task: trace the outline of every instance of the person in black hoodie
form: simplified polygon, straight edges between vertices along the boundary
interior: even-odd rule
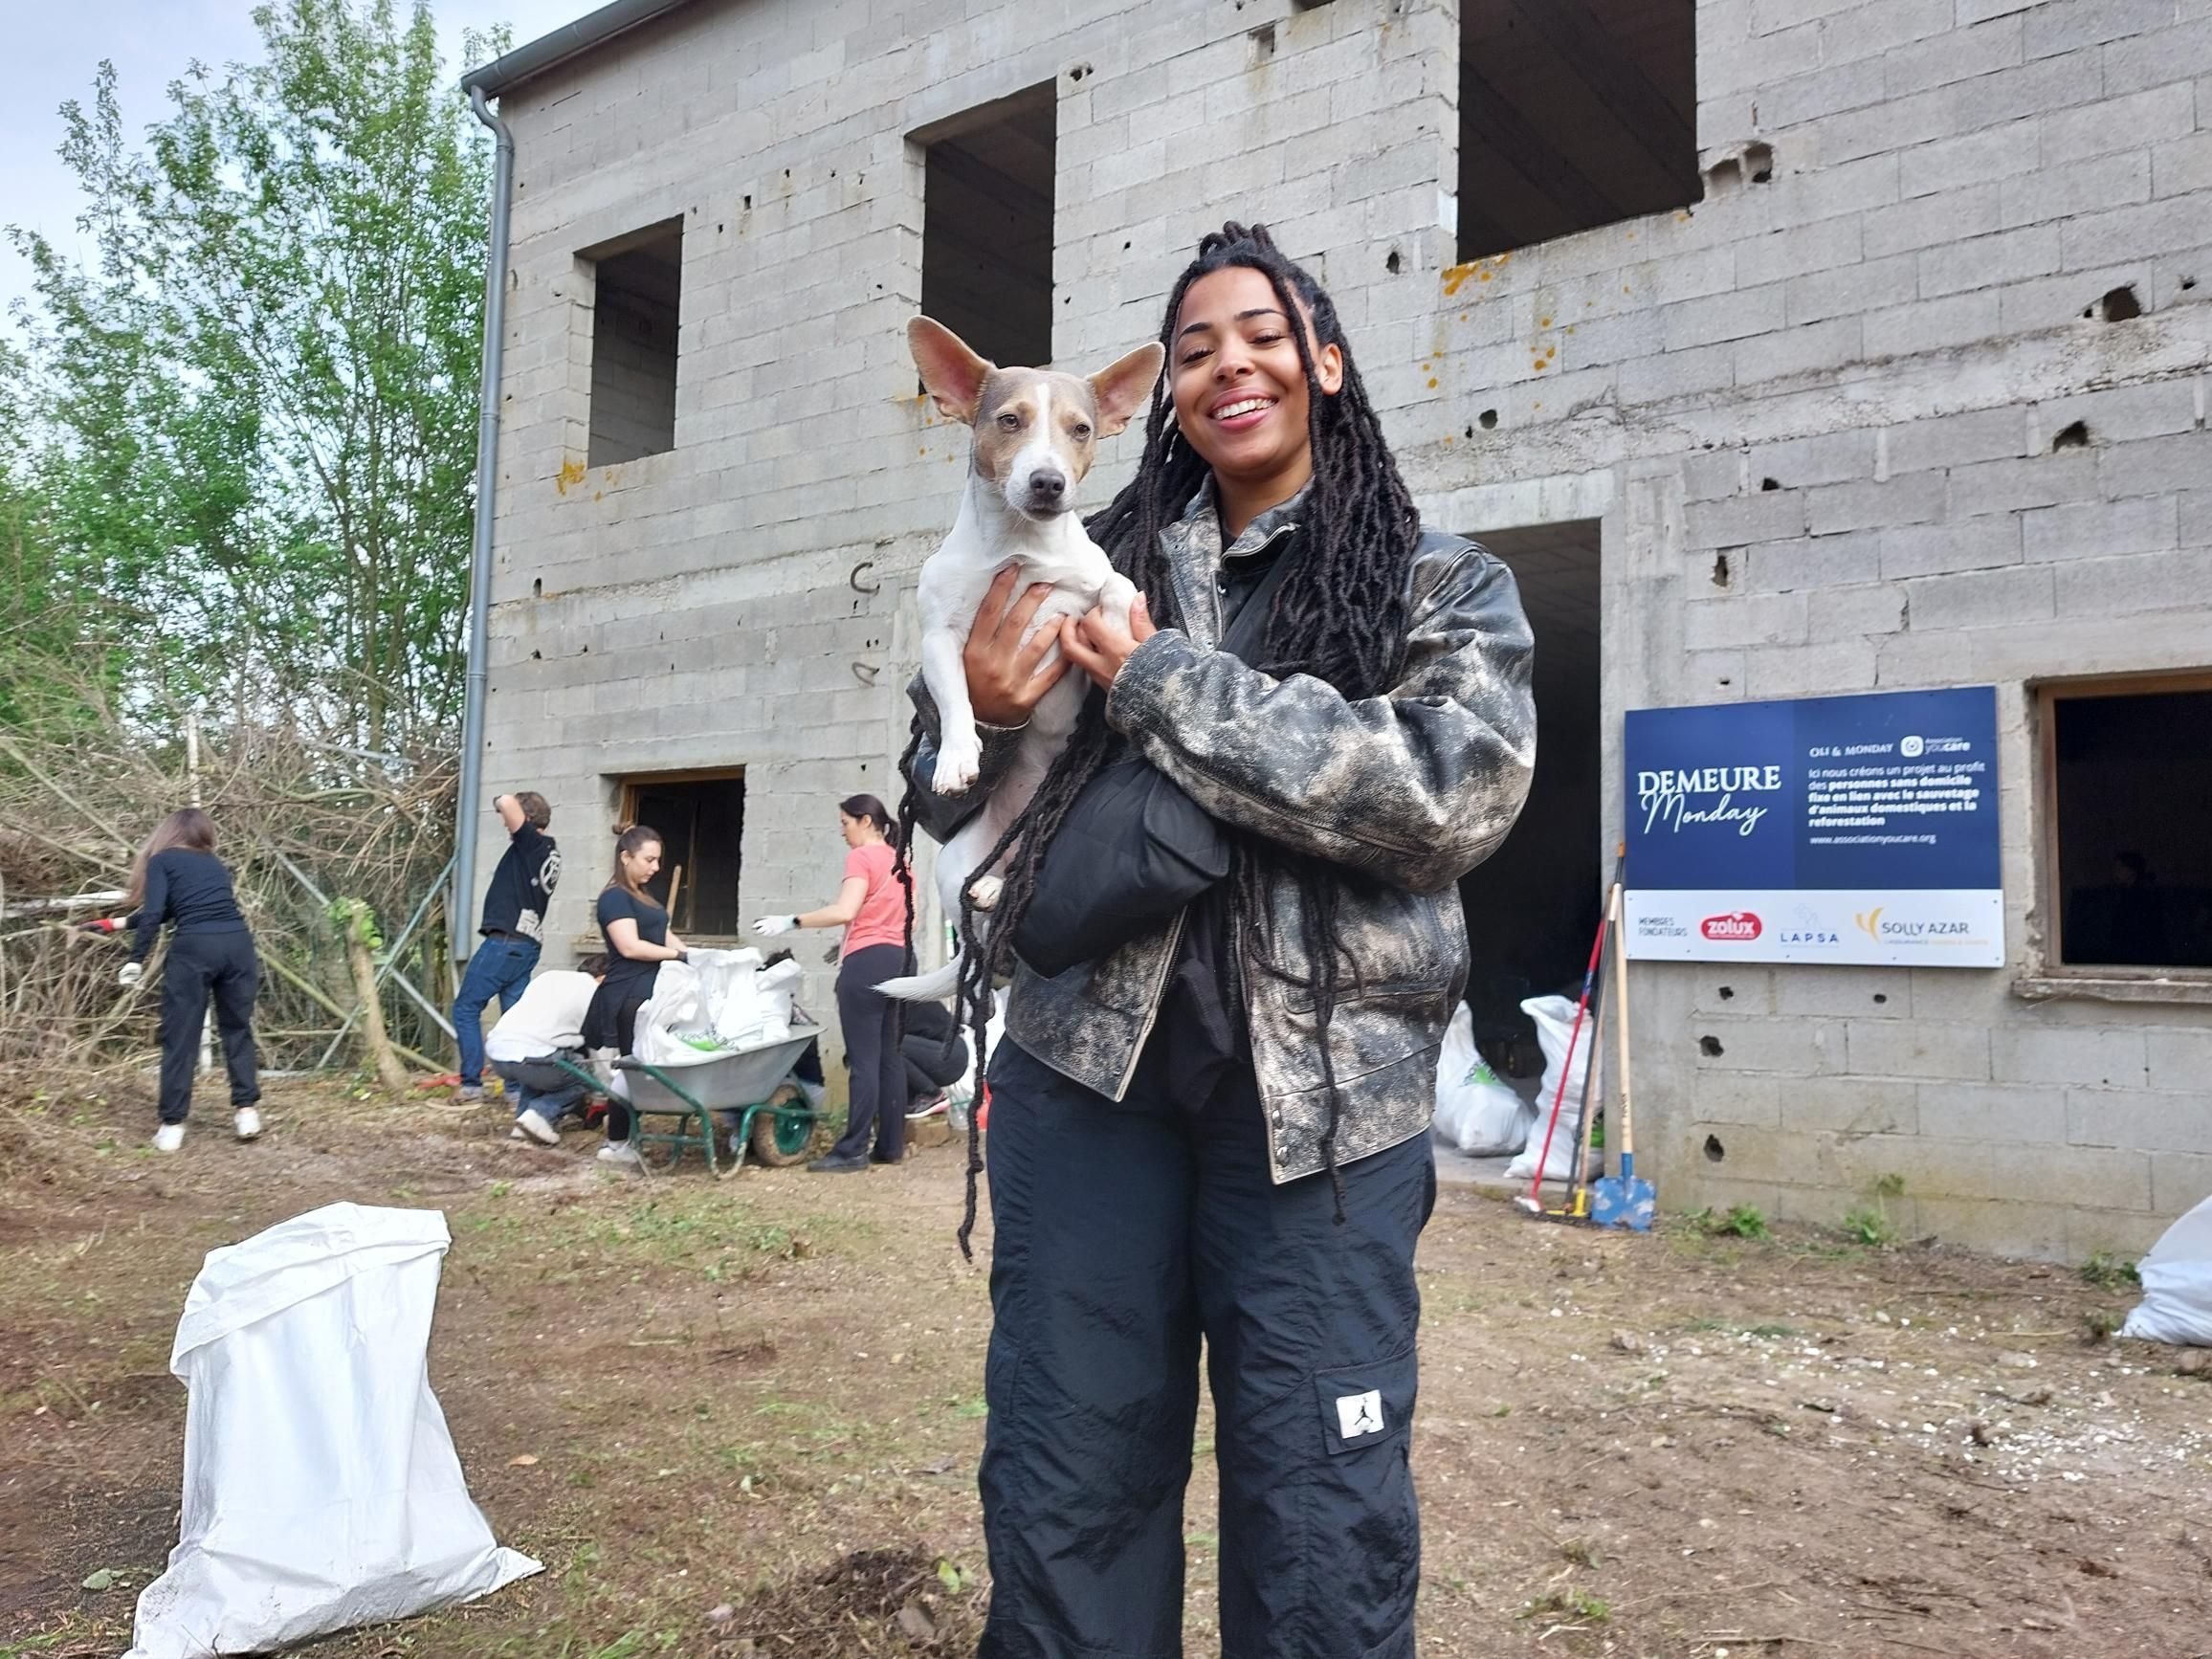
[[[89,924],[105,932],[130,930],[134,937],[130,959],[119,971],[119,982],[126,987],[137,984],[162,925],[170,924],[173,933],[164,973],[160,1019],[159,1128],[153,1143],[158,1151],[174,1152],[181,1147],[189,1108],[199,1040],[211,997],[224,1051],[237,1139],[253,1139],[261,1134],[256,1058],[251,1025],[260,976],[253,939],[236,900],[230,873],[215,854],[215,829],[205,810],[188,807],[168,814],[148,839],[133,866],[126,897],[134,912],[124,919]]]
[[[550,805],[536,791],[496,796],[493,804],[511,841],[496,869],[483,901],[479,932],[483,938],[462,976],[452,1013],[459,1054],[457,1097],[467,1102],[481,1098],[484,1051],[483,1012],[496,997],[504,1012],[513,1007],[528,984],[541,954],[543,923],[561,870],[557,844],[544,831],[551,820]]]

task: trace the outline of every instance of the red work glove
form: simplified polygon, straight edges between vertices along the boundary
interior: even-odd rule
[[[122,931],[125,924],[121,918],[101,918],[77,923],[76,925],[83,930],[111,935]]]

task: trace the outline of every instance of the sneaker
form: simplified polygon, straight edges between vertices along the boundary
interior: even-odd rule
[[[257,1109],[252,1105],[236,1108],[234,1115],[234,1131],[236,1139],[242,1141],[257,1139],[262,1134],[262,1121]]]
[[[599,1161],[632,1169],[642,1168],[643,1161],[637,1149],[627,1141],[607,1143],[598,1150],[596,1157]]]
[[[180,1123],[163,1123],[158,1129],[153,1140],[154,1149],[163,1153],[173,1153],[179,1150],[184,1142],[186,1125]]]
[[[933,1098],[916,1106],[905,1115],[909,1121],[925,1119],[933,1117],[945,1115],[949,1109],[949,1098],[946,1094],[940,1093]]]
[[[481,1102],[485,1096],[485,1092],[481,1085],[462,1085],[456,1091],[453,1098],[458,1103],[473,1104]]]
[[[810,1173],[848,1173],[866,1172],[871,1161],[862,1155],[840,1156],[831,1153],[816,1160],[807,1165]]]
[[[560,1137],[555,1127],[535,1109],[526,1109],[517,1117],[517,1128],[521,1134],[542,1144],[549,1146],[558,1144]]]
[[[520,1142],[528,1139],[519,1123],[511,1128],[508,1139]]]

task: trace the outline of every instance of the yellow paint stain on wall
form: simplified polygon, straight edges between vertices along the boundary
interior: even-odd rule
[[[556,491],[564,497],[571,487],[581,484],[586,476],[586,469],[583,462],[570,460],[564,463],[556,477]]]
[[[1471,276],[1484,282],[1492,280],[1495,272],[1505,266],[1514,255],[1509,252],[1479,260],[1467,262],[1447,267],[1442,273],[1443,293],[1448,297],[1454,296]]]
[[[1432,376],[1427,379],[1427,384],[1428,388],[1433,389],[1438,387],[1439,382],[1436,377]]]

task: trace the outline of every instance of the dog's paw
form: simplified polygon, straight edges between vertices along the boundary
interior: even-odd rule
[[[932,777],[932,790],[940,797],[962,794],[974,785],[980,776],[981,747],[972,741],[962,742],[948,739],[941,746]]]
[[[980,912],[989,912],[995,909],[1002,895],[1005,883],[1004,877],[996,874],[989,874],[977,879],[968,889],[968,896],[975,909]]]

